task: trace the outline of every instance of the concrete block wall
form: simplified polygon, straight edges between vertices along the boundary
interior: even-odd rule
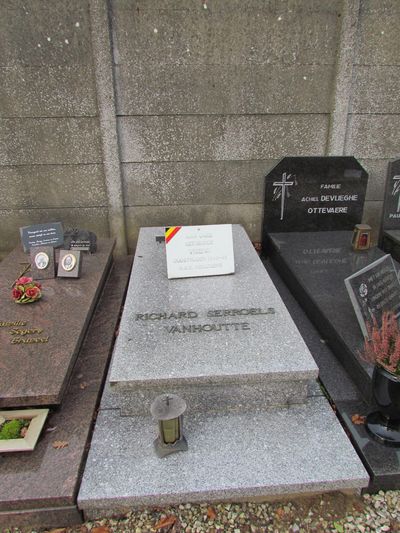
[[[0,253],[12,249],[19,241],[19,227],[33,223],[61,220],[67,228],[78,226],[91,229],[101,235],[108,235],[109,229],[96,89],[90,33],[89,5],[85,0],[32,0],[28,2],[17,0],[3,0],[0,7],[0,150]]]
[[[400,2],[396,0],[167,0],[29,0],[4,0],[0,7],[0,77],[0,185],[0,251],[12,248],[18,236],[18,226],[51,218],[91,228],[100,235],[112,234],[125,242],[125,226],[129,249],[133,250],[140,226],[231,222],[243,224],[253,240],[260,240],[264,175],[284,155],[355,155],[371,174],[364,220],[378,227],[388,160],[400,155],[399,100],[400,46],[396,31],[400,24]]]

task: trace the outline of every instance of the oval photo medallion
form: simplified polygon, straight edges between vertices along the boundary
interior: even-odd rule
[[[70,272],[75,266],[77,261],[75,255],[71,254],[66,254],[63,258],[61,263],[62,267],[65,271]]]
[[[44,252],[40,252],[35,256],[34,261],[35,265],[38,270],[42,270],[46,268],[49,264],[50,259],[48,255]]]

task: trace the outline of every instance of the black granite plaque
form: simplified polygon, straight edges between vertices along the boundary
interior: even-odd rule
[[[57,247],[62,245],[64,241],[64,232],[61,222],[54,222],[52,223],[38,224],[29,226],[21,227],[20,231],[24,252],[28,252],[31,247],[40,246],[50,246]]]
[[[51,245],[46,247],[32,247],[30,251],[31,265],[30,269],[33,279],[38,280],[46,279],[50,279],[55,277],[55,254],[54,249]]]
[[[400,159],[389,163],[385,190],[384,207],[382,222],[382,230],[393,229],[400,229]]]
[[[354,157],[286,157],[279,162],[266,177],[265,184],[263,239],[267,232],[287,232],[352,230],[356,224],[361,222],[368,177],[367,173]]]
[[[65,232],[64,239],[64,244],[65,248],[83,251],[87,251],[91,253],[95,253],[97,249],[97,236],[92,232],[87,230],[79,229],[73,229]]]
[[[352,302],[357,318],[364,336],[368,338],[367,324],[372,324],[375,319],[380,327],[382,320],[383,311],[390,310],[400,315],[400,285],[393,260],[390,255],[386,255],[367,266],[345,279],[345,284]]]

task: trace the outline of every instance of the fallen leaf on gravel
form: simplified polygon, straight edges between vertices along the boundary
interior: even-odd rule
[[[88,385],[88,383],[86,382],[82,382],[82,384],[81,382],[79,386],[80,388],[80,389],[84,390]]]
[[[67,530],[64,528],[59,528],[50,530],[49,531],[48,533],[63,533]]]
[[[339,533],[343,533],[344,531],[343,525],[339,524],[341,523],[335,522],[333,523],[335,530]]]
[[[53,448],[58,449],[62,449],[68,447],[69,443],[66,441],[54,441],[52,444]]]
[[[159,521],[154,527],[156,530],[161,529],[166,527],[171,526],[176,523],[176,517],[174,516],[167,516]],[[93,529],[92,532],[93,533]]]
[[[353,424],[360,425],[365,424],[365,421],[366,417],[358,414],[354,414],[353,416],[352,414],[351,420]]]
[[[111,533],[111,529],[109,527],[101,526],[99,527],[95,527],[91,529],[91,532],[94,533]]]
[[[285,513],[284,509],[282,508],[277,508],[276,513],[277,517],[280,519],[282,519],[284,517]]]
[[[209,520],[215,520],[217,515],[213,507],[208,507],[207,512],[207,516]]]

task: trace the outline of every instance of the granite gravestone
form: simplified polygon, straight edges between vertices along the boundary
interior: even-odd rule
[[[393,260],[390,255],[386,255],[367,266],[345,279],[345,283],[364,337],[368,339],[368,324],[376,323],[380,326],[382,322],[382,313],[389,310],[394,312],[396,315],[400,315],[400,285],[396,269]]]
[[[24,252],[28,252],[31,247],[40,246],[49,246],[58,247],[62,245],[64,241],[64,231],[61,222],[55,222],[53,223],[38,224],[29,226],[21,227],[20,231]]]
[[[382,221],[382,230],[391,229],[400,229],[400,159],[397,160],[389,163],[386,184],[384,202],[384,207]]]
[[[368,177],[367,173],[354,157],[286,157],[279,162],[266,177],[265,188],[263,232],[263,240],[265,240],[266,233],[296,231],[296,232],[317,231],[352,230],[356,224],[361,222]]]

